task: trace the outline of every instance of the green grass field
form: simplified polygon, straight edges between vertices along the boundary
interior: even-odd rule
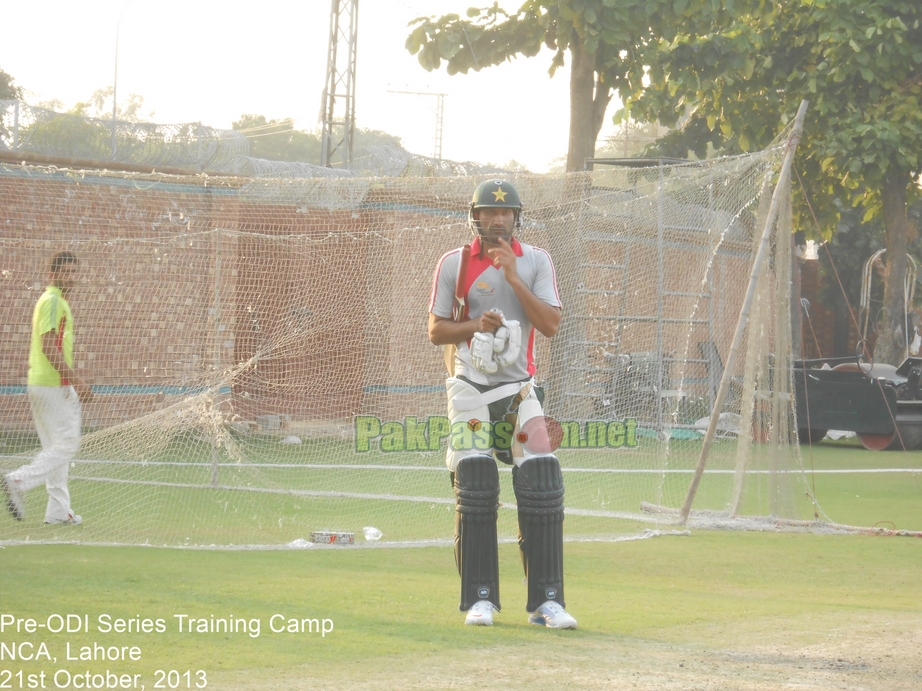
[[[559,632],[527,625],[521,568],[515,544],[503,543],[500,549],[503,608],[493,628],[465,627],[457,609],[458,581],[450,545],[387,549],[386,540],[375,547],[312,548],[300,550],[228,551],[92,546],[68,544],[11,546],[0,550],[0,688],[114,688],[178,688],[241,689],[455,689],[459,688],[598,689],[877,689],[885,691],[922,688],[922,538],[691,530],[687,534],[618,542],[568,542],[566,548],[567,607],[579,619],[579,630]],[[803,451],[809,485],[832,520],[845,524],[917,530],[922,526],[922,478],[919,473],[828,473],[823,470],[919,469],[922,454],[871,453],[851,445],[825,443]],[[179,632],[177,614],[211,623],[212,619],[246,620],[247,632]],[[52,631],[68,614],[79,615],[79,631]],[[144,619],[162,620],[162,633],[137,631]],[[133,629],[120,633],[103,625],[118,618]],[[566,531],[578,530],[578,522],[567,518]],[[451,521],[449,510],[437,519]]]
[[[60,670],[140,674],[147,688],[155,688],[158,670],[205,670],[209,688],[335,688],[558,688],[562,676],[575,689],[660,688],[770,689],[809,688],[918,689],[922,679],[918,647],[922,640],[922,589],[918,580],[920,540],[908,538],[703,532],[686,536],[607,544],[567,543],[567,606],[580,620],[579,630],[559,632],[526,625],[517,548],[507,544],[501,550],[504,609],[491,629],[464,627],[457,606],[457,580],[450,548],[382,549],[318,549],[299,552],[222,552],[66,546],[17,547],[3,551],[2,586],[6,613],[43,620],[52,614],[88,614],[92,633],[18,635],[5,630],[1,640],[43,642],[56,661],[4,662],[0,667],[35,674]],[[261,633],[178,633],[176,613],[198,618],[235,617],[260,620]],[[64,661],[67,642],[75,652],[86,646],[138,646],[139,661]],[[99,615],[126,619],[164,619],[165,633],[97,633]],[[268,624],[275,613],[288,619],[328,619],[334,624],[330,633],[272,633]]]
[[[90,544],[139,544],[159,546],[282,545],[307,538],[316,530],[345,530],[361,535],[363,526],[377,526],[391,543],[451,538],[453,497],[440,453],[357,454],[346,442],[312,442],[294,447],[280,445],[277,439],[247,439],[235,458],[224,453],[213,469],[210,445],[193,439],[177,439],[148,456],[129,462],[92,455],[72,468],[71,488],[74,505],[86,520],[80,528],[50,529],[42,525],[44,494],[37,490],[27,496],[27,522],[0,524],[0,543],[79,540]],[[782,516],[811,521],[817,509],[810,497],[817,498],[820,517],[836,523],[922,531],[922,515],[913,509],[922,493],[922,472],[876,472],[880,470],[920,471],[919,453],[872,453],[852,444],[826,443],[803,449],[805,473],[782,474],[773,480],[758,471],[747,476],[741,514]],[[678,507],[686,496],[700,441],[674,441],[667,457],[658,441],[643,440],[640,449],[619,451],[560,450],[567,485],[568,534],[588,539],[636,534],[647,528],[661,528],[663,519],[623,520],[624,514],[640,515],[641,502]],[[724,509],[731,497],[735,443],[716,443],[694,504],[694,509]],[[515,536],[514,512],[505,510],[499,526],[502,535]],[[508,469],[503,469],[501,502],[514,504]]]

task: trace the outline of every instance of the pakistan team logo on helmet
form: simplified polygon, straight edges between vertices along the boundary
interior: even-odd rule
[[[522,206],[518,191],[512,184],[505,180],[496,179],[482,182],[475,190],[471,202],[471,210],[500,207],[521,210]]]

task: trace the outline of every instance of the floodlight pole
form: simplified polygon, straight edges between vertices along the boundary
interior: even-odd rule
[[[350,168],[352,164],[355,127],[355,81],[357,58],[358,0],[331,0],[330,26],[326,83],[323,91],[320,116],[321,126],[321,165],[332,168],[337,162],[342,169]]]
[[[119,15],[117,23],[115,43],[114,75],[113,82],[113,96],[112,127],[111,160],[115,160],[117,153],[117,83],[118,63],[119,41],[120,27],[123,15],[127,7],[131,0],[126,0]]]
[[[775,187],[759,246],[752,268],[749,282],[714,404],[693,479],[680,512],[678,523],[682,525],[686,523],[706,465],[708,454],[714,438],[720,414],[728,392],[733,370],[749,315],[762,264],[769,245],[771,233],[781,205],[780,195],[790,174],[793,158],[802,133],[804,119],[808,102],[803,100],[796,115],[792,131],[788,139],[787,146],[778,182]],[[740,430],[740,434],[748,432]]]

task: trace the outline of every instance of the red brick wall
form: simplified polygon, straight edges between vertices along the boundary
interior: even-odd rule
[[[25,386],[32,310],[47,281],[47,261],[56,250],[71,249],[80,259],[79,283],[70,297],[77,324],[76,364],[99,393],[85,411],[87,427],[106,426],[159,410],[175,401],[174,393],[210,384],[218,373],[261,354],[256,363],[233,378],[233,413],[247,421],[264,414],[286,414],[299,419],[343,420],[362,412],[407,411],[407,395],[368,386],[402,384],[422,390],[444,378],[441,354],[426,340],[426,312],[432,271],[440,254],[466,236],[463,228],[430,236],[422,244],[412,235],[370,243],[367,230],[433,225],[432,212],[326,210],[253,199],[235,189],[236,181],[56,174],[19,175],[0,175],[0,321],[3,340],[0,363],[4,426],[27,427],[31,424],[25,396],[11,393]],[[266,345],[278,338],[289,339],[285,347],[265,354]],[[444,395],[423,394],[423,398],[442,411]],[[393,360],[392,347],[406,352]],[[401,264],[399,255],[418,256]]]
[[[446,181],[371,187],[360,206],[332,195],[351,193],[328,185],[310,208],[265,194],[285,193],[284,185],[259,190],[256,181],[215,178],[91,174],[7,167],[0,171],[0,314],[0,387],[6,387],[0,425],[29,426],[24,396],[10,395],[11,387],[25,386],[31,310],[46,282],[48,257],[59,249],[75,250],[81,261],[80,282],[71,299],[77,321],[77,364],[100,393],[84,412],[88,427],[109,425],[160,410],[176,400],[174,394],[210,384],[236,366],[229,412],[250,421],[263,414],[285,414],[301,420],[346,420],[359,413],[391,418],[444,412],[444,367],[440,350],[427,342],[426,317],[433,270],[440,255],[470,238],[463,211],[470,192],[469,180]],[[725,359],[748,276],[747,243],[725,241],[717,257],[686,244],[691,236],[666,238],[662,286],[658,281],[656,229],[634,227],[618,241],[588,240],[573,257],[556,256],[554,241],[572,232],[570,216],[544,223],[534,209],[535,224],[523,230],[523,240],[553,250],[568,328],[578,323],[582,340],[617,342],[612,352],[654,351],[660,345],[667,356],[699,358],[698,344],[712,339]],[[658,345],[655,321],[636,320],[615,333],[609,315],[656,315],[660,299],[667,320]],[[585,263],[624,263],[628,246],[632,253],[627,283],[615,272],[581,268]],[[703,363],[690,362],[683,376],[704,386],[708,376]],[[537,338],[539,369],[549,362],[549,341]],[[610,219],[599,217],[598,235],[612,232]],[[681,322],[690,318],[702,321],[690,334]],[[590,364],[603,365],[602,352],[590,350]],[[710,260],[712,284],[699,285]],[[265,353],[266,345],[282,339],[286,346]],[[618,297],[601,293],[606,287],[627,291]],[[561,367],[571,366],[574,353],[564,353]],[[683,375],[673,366],[671,378]]]

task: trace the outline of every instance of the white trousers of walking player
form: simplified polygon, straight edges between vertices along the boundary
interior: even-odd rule
[[[45,518],[45,522],[58,522],[66,520],[72,514],[68,484],[69,465],[79,449],[81,429],[81,404],[73,386],[48,387],[28,386],[28,394],[34,420],[42,447],[31,463],[21,467],[7,475],[7,480],[15,484],[22,494],[44,483],[48,494],[48,501]]]

